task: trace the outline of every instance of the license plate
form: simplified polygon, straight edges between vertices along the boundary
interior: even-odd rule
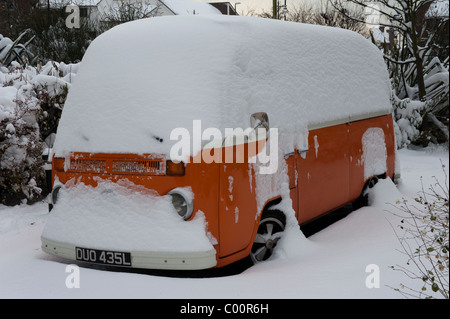
[[[131,266],[131,253],[127,252],[109,251],[76,247],[76,260],[93,263],[110,265],[125,266]]]

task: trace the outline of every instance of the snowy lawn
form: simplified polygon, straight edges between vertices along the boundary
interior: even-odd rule
[[[403,298],[400,294],[388,286],[397,287],[402,283],[419,290],[422,286],[420,282],[411,282],[402,272],[390,270],[389,266],[405,263],[406,257],[397,250],[401,247],[393,231],[400,219],[386,210],[395,211],[390,204],[403,197],[411,199],[421,190],[420,181],[422,175],[425,187],[434,182],[432,176],[444,179],[440,159],[445,165],[448,173],[449,155],[447,150],[418,150],[403,150],[399,151],[402,177],[398,190],[391,182],[382,181],[374,188],[371,206],[360,209],[310,237],[294,236],[292,232],[279,243],[280,249],[270,260],[247,269],[239,274],[222,277],[202,278],[177,278],[151,274],[100,270],[89,267],[80,267],[80,288],[66,288],[66,267],[70,262],[47,255],[41,251],[40,237],[48,215],[46,203],[40,203],[30,206],[0,207],[0,298],[249,298],[253,299],[266,298]],[[368,289],[365,282],[379,268],[380,287]]]

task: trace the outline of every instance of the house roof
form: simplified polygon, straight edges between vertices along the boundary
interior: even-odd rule
[[[440,18],[445,17],[449,18],[449,1],[447,0],[435,0],[430,6],[429,10],[427,11],[426,16],[427,18],[440,17]]]

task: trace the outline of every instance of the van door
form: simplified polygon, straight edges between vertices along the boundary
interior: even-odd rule
[[[308,140],[309,150],[296,154],[297,160],[298,182],[298,202],[299,208],[298,219],[300,224],[310,221],[315,218],[330,211],[346,204],[349,197],[349,178],[348,139],[348,129],[346,124],[338,125],[316,129],[309,132]]]

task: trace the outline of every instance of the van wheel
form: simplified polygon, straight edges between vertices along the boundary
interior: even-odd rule
[[[283,212],[276,210],[270,210],[264,212],[261,218],[250,255],[250,256],[254,264],[268,259],[272,255],[273,251],[285,228],[286,218]]]
[[[373,188],[378,182],[379,179],[376,175],[368,180],[363,188],[363,189],[360,196],[352,203],[353,209],[358,209],[363,207],[368,206],[369,202],[368,193],[369,189]]]

